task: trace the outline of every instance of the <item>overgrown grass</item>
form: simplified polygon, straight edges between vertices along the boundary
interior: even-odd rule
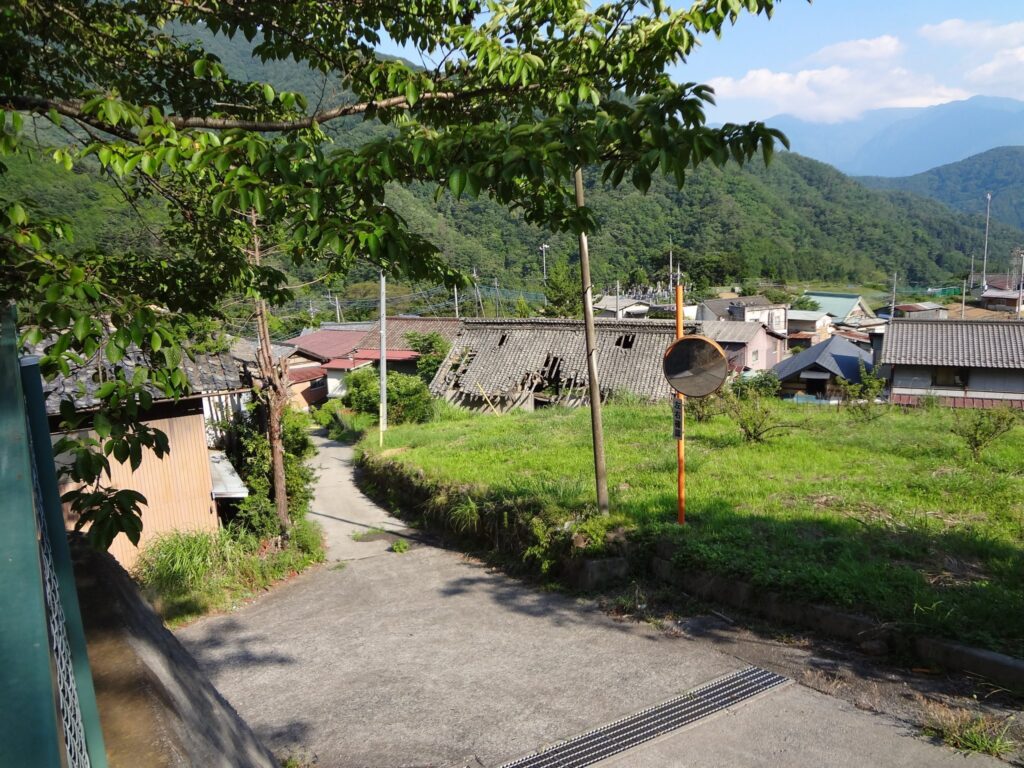
[[[997,718],[987,714],[973,712],[936,703],[932,703],[928,708],[928,722],[925,729],[926,733],[942,741],[953,749],[965,752],[974,752],[998,757],[1002,757],[1014,751],[1015,743],[1007,734],[1012,723],[1012,718]]]
[[[210,611],[226,609],[294,573],[300,572],[313,563],[323,561],[324,555],[321,530],[314,522],[302,519],[294,523],[287,546],[276,548],[237,527],[222,529],[216,532],[172,532],[158,537],[141,552],[135,570],[136,578],[166,621],[171,624],[180,624]]]
[[[859,611],[918,630],[1024,656],[1024,443],[1020,428],[995,443],[975,462],[963,442],[952,434],[953,416],[947,409],[889,410],[873,422],[856,422],[837,409],[777,403],[779,418],[801,426],[762,445],[745,443],[728,417],[687,423],[687,527],[675,526],[675,452],[669,407],[611,404],[604,412],[613,524],[628,521],[641,542],[666,537],[677,543],[680,565],[731,575],[792,597]],[[558,409],[398,427],[387,431],[383,452],[372,438],[360,444],[370,462],[388,462],[436,488],[433,514],[446,517],[449,527],[502,526],[479,516],[482,509],[520,510],[522,527],[539,529],[525,547],[541,563],[566,542],[553,531],[591,527],[589,540],[600,549],[605,524],[586,518],[595,510],[588,412]]]

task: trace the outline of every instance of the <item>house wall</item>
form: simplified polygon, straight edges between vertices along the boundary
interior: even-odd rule
[[[291,384],[289,388],[291,406],[299,410],[307,411],[309,407],[326,401],[328,394],[327,376],[316,380]]]
[[[967,371],[966,386],[938,386],[933,384],[934,368],[925,366],[894,366],[890,398],[893,403],[912,405],[919,403],[922,398],[928,396],[938,397],[941,404],[953,407],[994,407],[998,405],[1009,405],[1016,408],[1024,408],[1024,370],[988,369],[975,368]]]
[[[162,459],[145,450],[139,469],[133,473],[129,463],[121,464],[111,457],[110,488],[137,490],[146,497],[147,503],[143,508],[143,528],[139,547],[143,547],[157,536],[170,531],[216,531],[219,526],[215,503],[212,497],[212,483],[209,466],[205,421],[201,412],[145,422],[165,433],[171,450]],[[113,542],[109,552],[129,571],[136,563],[139,550],[121,533]],[[63,512],[70,529],[76,520],[66,504]],[[60,489],[62,494],[74,488],[73,483],[63,483]],[[53,435],[55,442],[61,435]]]
[[[744,307],[742,315],[743,321],[763,323],[776,332],[783,333],[787,332],[788,316],[788,310],[783,306],[773,306],[771,307]]]
[[[327,370],[327,398],[340,398],[347,394],[347,376],[350,371],[344,370]]]
[[[770,369],[782,360],[788,352],[785,340],[773,336],[762,330],[747,346],[745,357],[745,366],[752,370],[759,371]]]

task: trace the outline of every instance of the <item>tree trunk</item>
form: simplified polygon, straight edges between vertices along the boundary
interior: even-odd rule
[[[266,302],[261,298],[257,298],[255,304],[259,346],[257,360],[267,403],[268,435],[272,467],[271,479],[274,495],[275,506],[282,537],[287,538],[291,527],[286,484],[283,436],[283,412],[288,402],[287,373],[287,364],[284,359],[279,366],[274,364],[267,317]],[[253,264],[259,265],[261,257],[261,240],[254,231],[251,256]],[[255,231],[257,223],[257,214],[253,210],[249,216]]]

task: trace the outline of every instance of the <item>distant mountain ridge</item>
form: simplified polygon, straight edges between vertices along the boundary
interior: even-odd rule
[[[849,175],[895,177],[912,175],[955,162],[1000,146],[1024,145],[1024,101],[997,97],[977,96],[966,100],[937,105],[932,107],[871,110],[855,120],[833,124],[812,123],[784,114],[768,119],[767,124],[783,131],[791,141],[793,151],[830,164]]]
[[[1007,146],[995,148],[960,161],[942,166],[911,176],[893,178],[874,176],[859,177],[855,179],[871,189],[909,192],[940,201],[959,211],[984,215],[986,207],[986,193],[992,193],[991,211],[993,219],[1024,229],[1024,146]]]

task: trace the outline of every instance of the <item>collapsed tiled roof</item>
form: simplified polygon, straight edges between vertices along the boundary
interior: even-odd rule
[[[230,355],[238,361],[254,364],[257,362],[257,354],[259,346],[258,340],[246,338],[237,338],[232,341]],[[271,343],[271,352],[274,362],[278,362],[282,359],[294,353],[295,349],[289,345]]]
[[[525,391],[555,388],[579,396],[585,395],[588,381],[583,323],[577,320],[531,318],[515,319],[465,320],[463,330],[454,340],[452,348],[431,385],[431,391],[438,396],[460,393],[475,397],[485,394],[489,397],[513,397]],[[665,351],[675,338],[674,322],[654,320],[610,320],[596,319],[597,359],[602,392],[630,392],[652,400],[666,397],[671,392],[662,372],[662,359]]]
[[[924,320],[898,319],[893,321],[885,335],[881,358],[882,364],[1024,369],[1024,322],[1015,320],[994,321],[990,320]]]
[[[97,357],[88,364],[73,369],[70,377],[59,376],[50,382],[44,382],[47,413],[51,415],[59,414],[59,402],[63,399],[71,399],[78,410],[87,410],[100,404],[94,393],[106,381],[113,377],[113,366],[104,358]],[[184,354],[181,365],[191,389],[190,397],[240,391],[249,388],[244,380],[240,363],[227,354],[212,355],[196,355],[194,361]],[[124,368],[127,379],[131,380],[134,369],[143,362],[139,350],[129,349],[120,364]],[[155,401],[168,400],[161,389],[148,384],[147,389]]]

